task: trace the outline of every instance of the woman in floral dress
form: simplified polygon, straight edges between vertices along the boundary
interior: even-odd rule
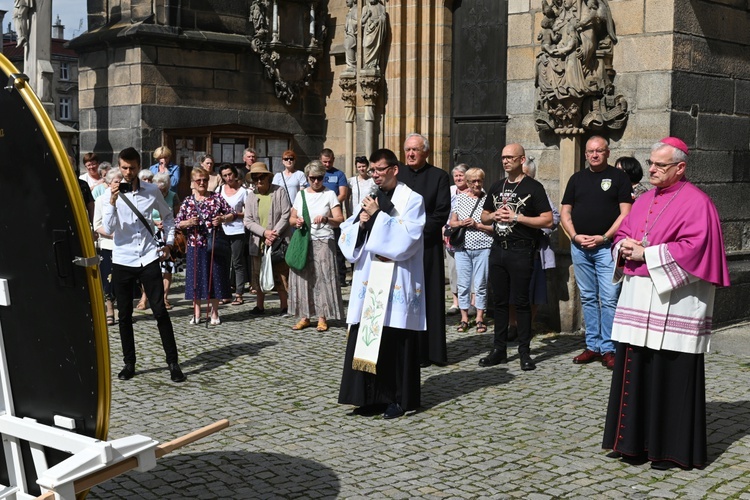
[[[175,219],[176,225],[185,232],[187,239],[185,298],[193,301],[194,311],[189,324],[199,324],[201,314],[201,300],[209,300],[210,320],[212,325],[219,325],[218,300],[231,298],[231,289],[229,283],[230,250],[228,238],[223,232],[222,224],[231,222],[237,218],[237,214],[219,194],[208,191],[209,174],[202,168],[194,168],[191,175],[192,183],[194,187],[193,194],[184,200]]]

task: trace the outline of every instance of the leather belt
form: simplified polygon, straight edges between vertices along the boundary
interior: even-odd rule
[[[499,240],[495,243],[501,248],[506,250],[510,248],[534,248],[534,243],[532,240],[520,239],[518,240]]]

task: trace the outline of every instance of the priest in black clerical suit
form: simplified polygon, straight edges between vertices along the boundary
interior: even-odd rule
[[[434,363],[440,365],[447,364],[445,310],[445,284],[444,255],[442,237],[442,229],[448,219],[450,212],[450,182],[448,173],[438,167],[428,164],[426,160],[429,154],[429,141],[420,134],[410,134],[404,144],[406,168],[400,169],[397,179],[424,197],[426,220],[424,231],[424,257],[427,334],[420,338],[420,361],[423,368]]]

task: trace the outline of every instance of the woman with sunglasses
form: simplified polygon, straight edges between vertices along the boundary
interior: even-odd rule
[[[206,300],[210,303],[211,325],[221,324],[218,311],[219,299],[227,299],[231,297],[231,289],[229,283],[229,261],[230,257],[229,244],[223,230],[223,225],[237,219],[236,213],[219,194],[208,191],[209,174],[202,167],[194,167],[191,174],[193,194],[184,200],[174,222],[187,235],[187,246],[185,292],[185,299],[193,301],[193,312],[190,322],[191,326],[200,323],[201,309],[201,300]],[[209,250],[210,245],[214,250]]]
[[[260,285],[261,260],[267,248],[272,248],[278,240],[284,241],[288,244],[291,233],[289,222],[291,208],[286,191],[281,187],[270,184],[272,174],[263,162],[252,163],[248,176],[256,189],[248,193],[245,201],[244,226],[250,233],[248,249],[252,264],[251,281],[256,294],[256,305],[250,312],[254,315],[265,315],[265,294]],[[288,282],[289,268],[283,260],[272,264],[272,269],[275,291],[278,293],[282,318],[288,316]]]
[[[282,154],[282,159],[284,170],[275,174],[272,181],[273,185],[284,187],[287,193],[290,205],[293,204],[299,190],[308,186],[307,181],[303,172],[296,170],[295,166],[296,158],[296,154],[291,150],[287,150]]]
[[[344,219],[342,210],[336,194],[322,185],[326,170],[320,161],[316,160],[306,166],[305,171],[310,187],[303,189],[294,201],[290,218],[290,225],[294,228],[301,228],[306,222],[303,217],[303,202],[308,207],[311,241],[307,256],[307,264],[300,272],[291,268],[289,278],[289,313],[301,318],[291,329],[300,330],[310,326],[310,317],[318,316],[317,331],[328,331],[327,318],[341,319],[343,308],[341,292],[337,279],[336,254],[337,243],[333,235],[333,227],[338,227]]]

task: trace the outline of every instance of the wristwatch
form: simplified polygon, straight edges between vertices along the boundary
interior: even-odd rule
[[[603,242],[603,244],[609,244],[611,241],[607,236],[603,234],[602,236]]]

